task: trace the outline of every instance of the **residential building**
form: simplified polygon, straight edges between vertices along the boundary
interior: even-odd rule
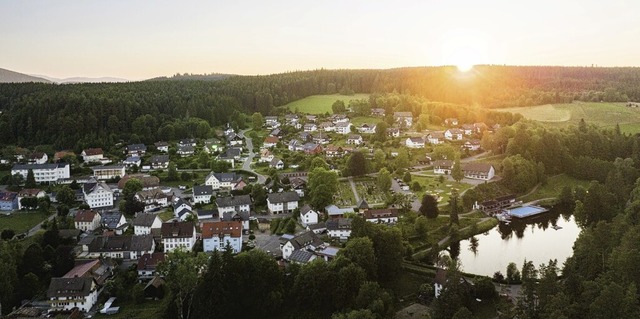
[[[191,214],[192,214],[192,209],[191,205],[181,198],[177,198],[174,203],[173,205],[174,217],[180,220],[183,221]]]
[[[220,215],[220,221],[224,221],[227,222],[232,221],[241,222],[243,226],[243,230],[244,232],[248,232],[249,228],[249,224],[251,217],[251,213],[248,211],[226,211],[225,213],[221,214]]]
[[[322,148],[319,144],[311,143],[307,143],[301,146],[305,154],[314,155],[322,153]]]
[[[475,128],[474,125],[470,124],[463,124],[461,127],[461,129],[464,135],[470,135],[474,133],[475,132]]]
[[[231,134],[226,135],[227,144],[230,146],[234,146],[243,145],[244,141],[244,140],[240,135],[233,133],[229,133]]]
[[[117,178],[122,178],[126,173],[125,169],[125,165],[112,165],[110,166],[98,166],[92,167],[93,172],[93,176],[94,176],[99,180],[107,180]]]
[[[321,248],[325,246],[325,243],[312,231],[305,231],[295,236],[289,234],[283,235],[280,239],[280,246],[282,254],[283,259],[289,260],[293,252],[298,250],[309,251],[314,251]]]
[[[207,185],[201,185],[203,186],[198,185],[200,186],[194,186],[193,189],[193,202],[196,204],[200,203],[201,204],[207,204],[211,202],[211,198],[213,194],[213,191],[211,187]]]
[[[349,119],[347,115],[343,114],[334,114],[330,117],[331,121],[335,124],[342,123],[348,123],[349,121]]]
[[[308,123],[304,125],[303,128],[305,132],[313,132],[317,131],[318,128],[316,124],[314,123]]]
[[[265,119],[265,125],[270,128],[273,129],[279,127],[280,125],[279,121],[277,116],[266,116]]]
[[[366,123],[357,128],[358,132],[362,134],[374,134],[376,129],[376,124],[368,124]]]
[[[300,220],[303,227],[306,227],[310,225],[317,224],[319,221],[319,217],[320,219],[319,213],[314,210],[307,204],[300,209]]]
[[[145,205],[144,212],[152,211],[164,207],[168,207],[168,196],[159,188],[154,188],[152,189],[144,190],[137,192],[134,196],[135,199]]]
[[[77,258],[113,258],[129,260],[137,260],[141,255],[154,253],[155,247],[155,242],[152,235],[141,235],[105,236],[95,236],[91,235],[84,238],[78,243],[81,247],[81,251]]]
[[[266,136],[263,145],[263,147],[267,148],[271,148],[276,147],[278,142],[279,142],[279,138],[276,136]]]
[[[319,129],[325,132],[330,132],[335,131],[335,124],[327,121],[328,122],[323,122],[318,125],[318,129]]]
[[[225,250],[228,245],[231,248],[233,253],[239,253],[242,249],[242,240],[243,226],[241,222],[235,221],[226,222],[222,221],[220,222],[204,222],[201,227],[202,233],[204,252],[221,251]]]
[[[379,223],[392,224],[397,222],[398,220],[399,213],[398,209],[392,208],[388,208],[386,209],[371,209],[365,210],[363,214],[366,221],[375,223]]]
[[[86,183],[83,185],[82,190],[84,197],[84,202],[91,208],[112,207],[114,203],[114,199],[113,192],[107,184],[103,182],[93,181],[95,182]]]
[[[156,269],[159,264],[165,261],[166,257],[166,254],[161,252],[155,252],[150,254],[144,254],[138,259],[137,266],[138,279],[143,280],[153,279],[152,278],[157,275]]]
[[[114,211],[110,212],[101,212],[101,225],[104,229],[111,230],[115,230],[118,232],[124,233],[128,227],[125,217],[121,212]]]
[[[159,152],[168,153],[169,151],[169,145],[168,143],[163,141],[159,141],[159,142],[154,143],[154,145]]]
[[[228,190],[234,189],[237,184],[242,181],[242,177],[234,172],[228,173],[219,173],[211,172],[205,179],[205,185],[210,186],[212,190],[226,189],[230,189]]]
[[[19,174],[26,180],[29,170],[32,170],[34,175],[35,181],[38,183],[49,182],[47,183],[56,182],[60,179],[70,178],[70,165],[67,163],[51,163],[49,164],[17,164],[13,166],[11,171],[11,175]]]
[[[180,222],[174,221],[172,222],[163,223],[161,227],[161,235],[165,253],[170,252],[178,248],[182,248],[188,251],[191,251],[196,241],[196,232],[194,222]]]
[[[231,195],[233,196],[221,197],[216,198],[216,202],[220,216],[228,212],[249,212],[252,202],[250,195],[241,195],[235,196]]]
[[[141,182],[144,190],[149,190],[154,189],[160,187],[160,181],[158,177],[149,175],[139,174],[129,174],[122,177],[118,182],[118,189],[123,190],[125,186],[127,181],[131,179],[135,179]]]
[[[380,117],[384,117],[385,115],[385,109],[383,108],[372,108],[371,111],[371,115],[373,116]]]
[[[80,210],[76,212],[74,219],[74,225],[76,229],[86,232],[91,232],[95,230],[101,226],[101,215],[97,212],[93,210]]]
[[[141,157],[142,156],[146,153],[147,149],[146,145],[142,144],[131,144],[126,147],[127,151],[127,154],[131,156]]]
[[[326,225],[327,233],[329,237],[341,240],[346,240],[350,237],[351,233],[351,229],[352,219],[350,218],[336,218],[334,219],[330,219],[326,221]]]
[[[18,209],[21,210],[23,209],[23,206],[21,202],[23,198],[43,198],[47,195],[46,194],[43,190],[39,189],[23,189],[17,194]]]
[[[484,163],[465,163],[461,166],[464,174],[464,177],[472,179],[485,180],[491,180],[495,175],[495,169],[492,164]]]
[[[284,169],[284,163],[281,159],[274,157],[269,164],[270,167],[280,170],[280,169]]]
[[[431,144],[437,145],[442,144],[444,143],[445,137],[444,132],[438,131],[433,131],[435,132],[431,132],[426,135],[428,142]]]
[[[289,213],[298,208],[298,202],[300,198],[297,192],[293,191],[286,191],[288,192],[276,193],[272,193],[267,195],[267,199],[268,209],[271,214]]]
[[[153,229],[160,229],[162,224],[161,220],[157,214],[145,213],[138,213],[134,219],[132,223],[134,227],[134,235],[147,235],[152,234]]]
[[[386,132],[388,137],[399,137],[400,135],[400,129],[398,128],[387,128]]]
[[[455,128],[453,128],[445,131],[444,134],[445,139],[452,140],[462,140],[463,136],[463,131],[459,129]]]
[[[35,152],[31,154],[28,159],[28,164],[44,164],[48,162],[48,156],[46,153],[40,152]]]
[[[76,266],[66,273],[62,278],[93,278],[98,286],[104,286],[107,280],[113,276],[113,270],[116,266],[113,262],[109,260],[99,259],[94,259],[92,260],[77,260]]]
[[[268,149],[261,149],[260,153],[260,157],[259,162],[262,163],[269,163],[273,160],[274,156],[270,150]]]
[[[349,122],[339,122],[335,124],[335,132],[339,134],[350,134],[351,132],[351,128],[352,124]]]
[[[337,206],[332,204],[325,207],[325,211],[326,211],[329,218],[331,219],[344,217],[347,214],[352,214],[356,212],[351,208],[340,208]]]
[[[178,145],[177,147],[177,151],[176,153],[182,157],[186,157],[189,156],[194,155],[195,151],[195,150],[194,146],[188,145]]]
[[[196,145],[196,140],[192,138],[188,138],[186,139],[182,139],[178,141],[178,146],[190,146],[195,147]]]
[[[407,147],[412,148],[423,148],[425,147],[425,143],[423,138],[419,137],[410,137],[406,139],[405,144]]]
[[[470,141],[466,141],[463,145],[462,148],[470,151],[476,151],[480,150],[481,147],[480,142],[479,140],[468,140]]]
[[[155,155],[151,157],[151,168],[154,169],[168,169],[169,164],[170,160],[169,159],[169,155]]]
[[[18,194],[14,192],[6,191],[0,191],[0,210],[3,211],[10,211],[18,209]]]
[[[327,231],[325,222],[318,222],[320,223],[307,225],[305,229],[311,231],[312,231],[317,234],[321,234]]]
[[[433,162],[434,173],[437,174],[441,174],[450,175],[453,167],[454,162],[451,160],[437,160]]]
[[[360,145],[363,143],[363,139],[362,136],[358,135],[349,135],[346,141],[346,144]]]
[[[104,153],[102,149],[100,148],[90,148],[82,151],[81,156],[83,157],[83,161],[86,163],[93,162],[97,162],[101,161],[104,157]]]
[[[330,138],[329,135],[323,132],[317,132],[312,135],[312,139],[314,143],[319,144],[327,144],[330,142]]]
[[[142,162],[141,158],[137,156],[130,156],[123,161],[123,164],[128,168],[135,167],[133,166],[139,167],[141,166],[141,162]]]
[[[83,312],[88,312],[97,303],[98,295],[98,287],[93,278],[89,277],[76,277],[74,278],[52,278],[47,292],[47,296],[49,300],[50,307],[49,312],[62,311],[70,311],[76,308]]]
[[[411,127],[413,122],[413,114],[410,112],[394,112],[394,118],[395,122],[400,123],[407,127]]]

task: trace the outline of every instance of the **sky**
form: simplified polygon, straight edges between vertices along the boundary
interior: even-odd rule
[[[333,0],[206,1],[72,0],[0,0],[0,67],[23,73],[44,75],[61,78],[74,76],[97,77],[109,76],[137,80],[183,73],[271,74],[298,70],[347,68],[351,69],[451,65],[469,66],[475,64],[597,66],[640,66],[640,1],[634,0],[448,0],[383,1]]]

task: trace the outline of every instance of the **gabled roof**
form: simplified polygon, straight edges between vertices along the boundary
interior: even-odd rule
[[[233,212],[225,212],[221,217],[221,221],[248,221],[250,218],[250,213],[246,211],[242,211],[238,212],[237,211]]]
[[[392,208],[388,208],[386,209],[370,209],[364,212],[365,219],[390,218],[388,217],[398,217],[398,213],[399,213],[398,209]]]
[[[309,212],[310,211],[314,211],[314,212],[316,211],[312,209],[309,205],[310,204],[306,204],[301,208],[300,209],[300,215],[303,215]]]
[[[100,148],[91,148],[83,150],[83,152],[86,156],[90,156],[101,155],[103,154],[103,150]]]
[[[122,213],[118,212],[103,212],[101,215],[101,224],[105,227],[112,229],[118,228],[118,224],[123,217]]]
[[[83,297],[88,296],[92,291],[94,278],[90,277],[75,277],[73,278],[52,278],[49,287],[47,294],[48,298],[57,297]]]
[[[193,188],[193,192],[194,196],[211,196],[213,193],[211,186],[205,185],[203,186],[194,186]]]
[[[359,203],[358,202],[357,208],[362,209],[369,209],[369,205],[368,204],[364,198],[363,197]]]
[[[412,143],[417,144],[422,144],[424,143],[424,139],[420,137],[410,137],[408,138]]]
[[[152,155],[151,162],[152,164],[161,163],[161,164],[170,162],[169,161],[169,155],[154,155],[153,157]]]
[[[142,144],[132,144],[127,146],[127,151],[131,152],[132,151],[146,151],[147,149],[146,145]]]
[[[193,222],[179,222],[175,221],[173,222],[167,222],[162,224],[161,229],[161,234],[163,238],[190,238],[194,235],[195,227]]]
[[[153,144],[158,148],[161,147],[168,147],[169,145],[168,143],[163,141],[160,141]]]
[[[279,138],[276,136],[267,136],[264,141],[265,144],[275,144],[279,142]]]
[[[232,207],[246,205],[251,205],[252,201],[250,195],[241,195],[235,196],[231,195],[233,196],[221,197],[216,198],[216,203],[218,207]]]
[[[294,201],[299,201],[300,199],[299,195],[297,192],[293,191],[286,191],[288,192],[276,193],[272,193],[267,195],[268,197],[268,201],[271,203],[286,203]]]
[[[220,182],[236,182],[242,179],[240,175],[238,175],[234,172],[226,173],[218,173],[212,172],[204,179],[207,180],[213,176],[214,177]]]
[[[194,147],[190,145],[178,145],[177,150],[177,152],[184,153],[191,153],[195,151]]]
[[[325,243],[312,231],[305,231],[301,233],[288,240],[293,245],[294,249],[298,249],[303,248],[307,246],[311,246],[318,247],[322,246]]]
[[[75,222],[92,222],[96,215],[100,215],[98,213],[92,210],[80,210],[78,211],[77,211],[74,218]]]
[[[351,229],[352,219],[350,218],[334,218],[336,219],[331,219],[326,222],[326,226],[327,230],[347,230]]]
[[[23,189],[18,193],[19,198],[20,197],[32,197],[36,196],[41,192],[43,192],[43,190],[39,189],[25,189],[27,188]]]
[[[465,163],[461,166],[463,171],[467,171],[482,172],[487,173],[492,169],[493,165],[486,163],[480,163],[477,162],[473,163]]]
[[[361,135],[353,134],[348,136],[348,140],[362,140],[362,136]]]
[[[433,162],[433,166],[436,167],[452,167],[454,163],[452,160],[437,160]]]
[[[165,260],[166,255],[164,253],[160,252],[150,254],[146,253],[139,258],[137,265],[137,270],[155,270],[155,269],[159,263],[166,261]]]
[[[222,236],[227,235],[238,238],[242,236],[242,222],[238,221],[221,221],[219,222],[204,222],[201,227],[203,239],[212,238],[215,236],[224,237]]]
[[[312,253],[305,250],[299,249],[294,251],[293,251],[289,257],[289,261],[290,260],[294,262],[305,264],[311,261],[317,257]]]
[[[136,226],[151,227],[154,222],[156,218],[160,218],[155,214],[147,213],[139,213],[132,222],[134,226]]]

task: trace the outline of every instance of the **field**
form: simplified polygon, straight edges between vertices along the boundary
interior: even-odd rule
[[[577,125],[582,118],[589,124],[595,124],[601,127],[613,128],[618,123],[623,133],[640,133],[640,108],[635,108],[625,107],[626,103],[607,103],[585,102],[574,102],[576,103],[545,105],[526,107],[519,107],[500,109],[496,109],[497,111],[517,113],[521,114],[526,118],[542,122],[549,126],[560,127],[570,125]]]
[[[539,199],[557,197],[561,191],[564,186],[569,186],[573,188],[580,186],[586,189],[589,185],[589,181],[579,180],[564,174],[560,174],[555,176],[549,177],[546,184],[537,188],[536,191],[521,198],[520,198],[523,202],[527,202]]]
[[[438,202],[440,206],[448,205],[450,195],[453,188],[457,189],[459,194],[472,186],[468,184],[461,182],[460,183],[450,180],[446,180],[442,183],[439,182],[440,175],[434,176],[430,176],[418,175],[412,174],[412,181],[410,185],[415,181],[418,181],[422,187],[422,190],[418,192],[415,192],[417,198],[422,198],[425,193],[438,196]]]
[[[10,229],[14,230],[16,234],[24,233],[32,228],[36,225],[44,220],[48,216],[38,212],[29,213],[19,212],[15,212],[8,216],[4,215],[0,215],[0,231],[6,229]]]
[[[356,94],[348,96],[346,95],[334,94],[332,95],[316,95],[288,103],[285,107],[292,111],[297,111],[302,113],[317,114],[332,113],[331,105],[337,100],[342,100],[348,108],[348,104],[351,100],[360,99],[367,99],[370,94]]]

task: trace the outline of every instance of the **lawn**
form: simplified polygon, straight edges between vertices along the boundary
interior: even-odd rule
[[[425,193],[428,193],[432,195],[437,195],[438,199],[439,206],[448,205],[448,202],[452,189],[457,189],[459,194],[472,186],[468,184],[461,182],[457,182],[449,180],[446,180],[442,183],[439,182],[439,176],[417,176],[412,174],[412,182],[408,184],[411,185],[414,181],[418,181],[422,187],[422,190],[418,192],[414,192],[417,198],[422,198]]]
[[[520,107],[497,109],[497,111],[517,113],[521,114],[526,118],[542,122],[549,126],[558,127],[566,126],[571,124],[576,125],[583,119],[589,124],[593,123],[599,126],[604,127],[613,128],[618,123],[623,133],[636,133],[640,132],[640,109],[627,107],[625,103],[574,102],[574,103],[533,106],[529,107]]]
[[[369,94],[356,94],[348,96],[346,95],[334,94],[332,95],[317,95],[311,96],[288,103],[285,107],[292,111],[297,111],[302,113],[317,114],[332,113],[331,105],[337,100],[342,100],[348,108],[349,101],[357,99],[368,99]]]
[[[351,120],[350,122],[357,127],[361,126],[363,124],[376,124],[382,121],[383,121],[383,119],[379,117],[359,116],[361,117],[356,117],[352,119]]]
[[[172,210],[167,209],[158,214],[158,216],[163,222],[171,219],[174,218],[174,214]]]
[[[24,233],[32,228],[36,225],[44,220],[48,215],[38,212],[29,213],[23,212],[15,212],[8,216],[0,214],[0,231],[6,229],[10,229],[14,230],[16,234]]]
[[[589,181],[581,180],[576,179],[570,176],[564,174],[560,174],[552,177],[548,177],[546,185],[542,185],[534,192],[524,197],[520,198],[523,202],[527,202],[539,199],[555,197],[559,195],[561,191],[564,186],[569,186],[573,188],[580,186],[586,189],[589,185]]]
[[[143,318],[141,319],[150,318],[157,318],[162,317],[163,304],[163,300],[148,300],[141,304],[137,305],[128,303],[121,306],[119,313],[112,315],[108,315],[97,313],[95,318],[108,318],[112,319],[127,318]],[[113,306],[118,306],[116,300],[116,304]]]

